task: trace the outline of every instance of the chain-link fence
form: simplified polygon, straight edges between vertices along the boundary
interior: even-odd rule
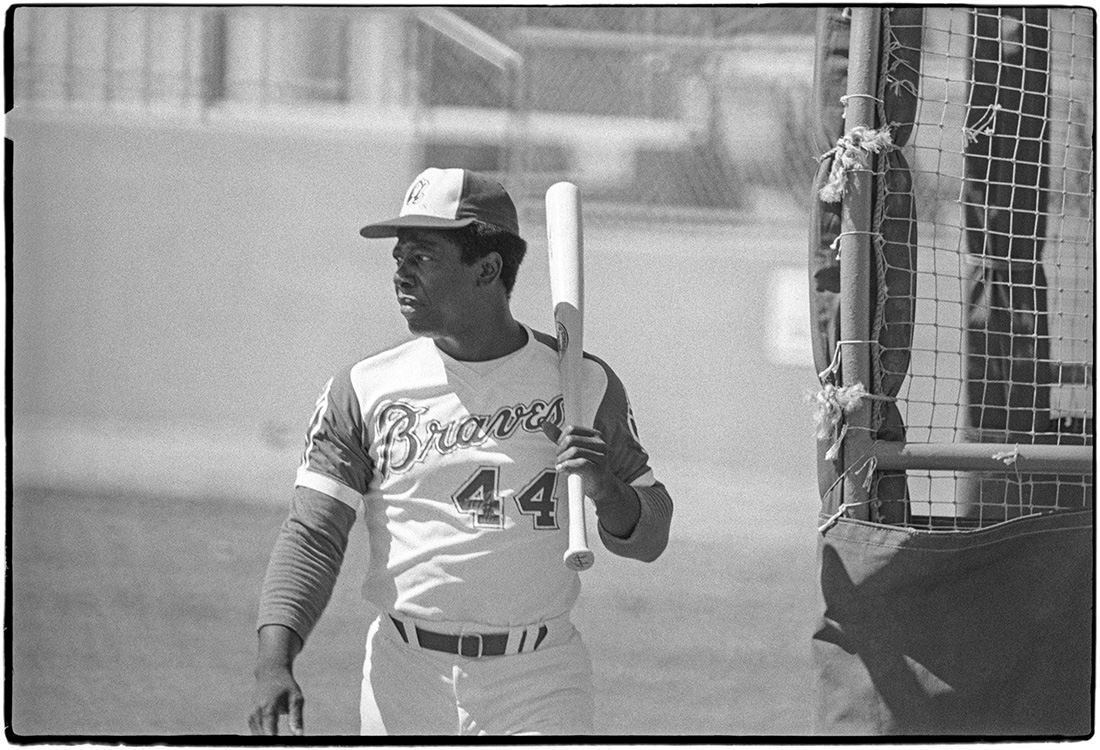
[[[452,107],[495,106],[509,114],[501,119],[501,139],[473,155],[469,143],[432,143],[430,155],[449,162],[448,155],[481,158],[480,168],[505,172],[519,193],[533,193],[556,179],[571,179],[584,185],[587,198],[619,204],[725,210],[743,208],[753,188],[770,188],[801,198],[815,165],[804,109],[811,82],[813,10],[794,8],[597,7],[593,8],[453,8],[453,15],[492,33],[517,53],[519,63],[494,77],[465,50],[441,34],[426,35],[422,60],[431,61],[433,99]]]

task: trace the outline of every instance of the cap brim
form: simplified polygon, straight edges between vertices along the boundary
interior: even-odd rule
[[[475,218],[449,219],[425,215],[407,215],[384,221],[371,224],[361,228],[360,233],[364,238],[377,238],[396,237],[399,230],[412,228],[427,229],[455,229],[467,226],[474,222]]]

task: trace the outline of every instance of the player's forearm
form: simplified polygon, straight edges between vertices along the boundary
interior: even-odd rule
[[[258,648],[256,669],[257,677],[263,672],[271,669],[290,668],[303,645],[302,640],[295,631],[285,625],[269,624],[260,628],[258,634]]]
[[[627,538],[612,534],[601,518],[599,525],[599,533],[606,548],[614,554],[646,562],[656,560],[662,553],[667,545],[673,507],[672,501],[665,487],[659,483],[649,486],[628,486],[629,490],[634,493],[638,503],[639,511],[637,521]]]
[[[350,530],[355,520],[355,513],[342,503],[312,490],[298,488],[288,517],[281,528],[270,559],[261,594],[257,627],[263,630],[265,625],[281,625],[293,631],[302,642],[306,640],[330,599],[342,562]]]
[[[637,493],[628,485],[612,476],[608,484],[595,493],[592,498],[600,525],[613,536],[624,539],[630,537],[636,526],[641,514],[640,502]]]

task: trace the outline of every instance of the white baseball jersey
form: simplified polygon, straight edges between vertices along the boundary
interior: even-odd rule
[[[527,328],[527,345],[502,358],[484,362],[457,361],[439,350],[431,338],[419,338],[356,363],[331,380],[322,393],[308,431],[304,460],[297,473],[296,485],[318,490],[362,512],[369,531],[370,566],[364,586],[365,597],[378,606],[425,620],[516,626],[550,619],[569,612],[578,596],[581,579],[561,562],[567,543],[568,514],[564,480],[555,473],[556,445],[539,429],[544,420],[562,427],[563,409],[555,339]],[[628,485],[645,486],[656,483],[638,439],[625,390],[616,375],[600,360],[585,355],[584,416],[603,434],[612,472]]]

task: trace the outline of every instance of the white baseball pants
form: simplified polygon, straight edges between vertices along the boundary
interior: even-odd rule
[[[415,629],[418,624],[429,627],[434,624],[401,617],[401,632],[386,612],[374,621],[368,631],[361,697],[361,735],[575,735],[592,733],[594,706],[590,657],[580,635],[566,618],[551,623],[550,634],[535,650],[531,650],[534,639],[525,639],[524,651],[517,653],[514,644],[520,640],[513,632],[509,639],[509,649],[504,655],[473,658],[426,649],[418,645]]]

